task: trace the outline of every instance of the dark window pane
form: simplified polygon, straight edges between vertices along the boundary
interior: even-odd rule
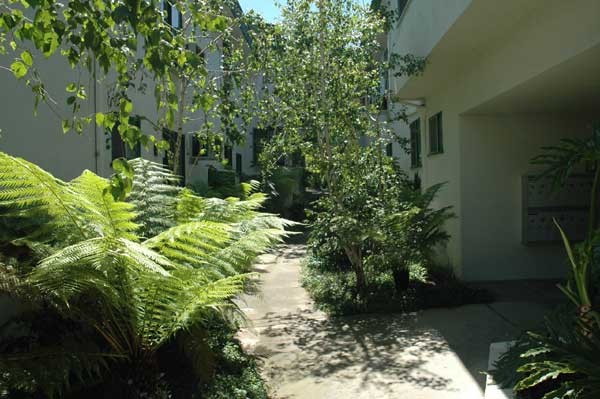
[[[403,14],[402,13],[408,2],[408,0],[398,0],[398,14],[399,16]]]
[[[253,130],[253,163],[254,165],[258,164],[260,154],[263,150],[265,146],[265,143],[273,137],[273,129],[271,128],[261,129],[257,128]]]
[[[235,169],[238,176],[241,176],[242,172],[242,156],[240,153],[236,153],[236,160]]]
[[[411,135],[410,140],[411,150],[410,148],[411,156],[411,167],[421,167],[421,141],[420,124],[420,120],[418,119],[410,124],[410,131]]]
[[[432,154],[443,153],[443,146],[442,123],[442,114],[441,112],[429,118],[429,141],[430,149],[429,153]]]
[[[118,130],[118,124],[115,124],[111,132],[111,155],[113,161],[118,158],[125,158],[130,160],[141,157],[141,144],[142,143],[138,142],[132,146],[124,142]],[[129,124],[135,126],[139,128],[141,127],[141,118],[133,116],[129,120]]]
[[[224,147],[224,157],[226,161],[226,165],[229,167],[232,167],[233,162],[233,158],[232,147],[228,145]]]

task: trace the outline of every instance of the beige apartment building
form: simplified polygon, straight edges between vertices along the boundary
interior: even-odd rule
[[[447,182],[437,201],[438,206],[452,205],[457,217],[446,226],[452,237],[447,247],[440,252],[440,262],[450,265],[464,280],[495,280],[557,278],[564,275],[569,268],[552,219],[559,219],[571,237],[578,239],[585,229],[590,181],[584,170],[568,182],[568,188],[557,194],[550,194],[547,183],[528,177],[540,171],[529,163],[542,147],[556,144],[564,137],[591,137],[600,115],[600,0],[384,0],[383,4],[400,11],[400,17],[387,36],[388,52],[427,57],[428,63],[423,75],[412,77],[389,77],[390,98],[398,105],[409,105],[410,125],[402,124],[395,127],[412,141],[412,155],[395,153],[413,174],[418,174],[424,187]]]
[[[141,156],[162,164],[165,157],[164,151],[157,151],[153,148],[126,148],[118,134],[112,134],[101,127],[91,124],[80,136],[73,132],[63,134],[60,114],[67,116],[66,98],[72,94],[65,92],[65,87],[72,81],[87,82],[88,101],[82,104],[81,115],[93,115],[98,112],[108,112],[112,109],[109,100],[112,83],[110,77],[98,83],[86,72],[73,71],[61,55],[55,55],[45,61],[41,55],[37,55],[36,61],[47,89],[56,103],[53,108],[41,103],[36,116],[33,112],[34,96],[22,81],[17,81],[9,70],[0,70],[0,102],[2,106],[0,113],[0,151],[21,157],[35,163],[62,179],[76,178],[85,168],[103,176],[108,176],[112,173],[111,164],[113,159],[124,156],[130,158]],[[223,169],[222,159],[212,154],[198,151],[199,145],[192,132],[198,131],[203,119],[199,113],[185,126],[186,136],[184,142],[182,165],[186,183],[208,182],[208,168]],[[258,173],[254,158],[252,129],[244,142],[224,149],[222,155],[230,158],[230,168],[239,174],[254,175]],[[148,89],[147,94],[131,93],[134,104],[133,114],[147,117],[152,120],[156,107],[152,89]],[[209,70],[217,71],[223,66],[222,50],[206,52],[206,62]],[[139,123],[143,133],[162,139],[163,132],[158,131],[149,123],[143,120]],[[168,22],[175,27],[182,22],[175,8],[167,11]],[[7,56],[0,56],[0,65],[9,66],[13,61]],[[243,12],[240,7],[231,13]],[[242,40],[244,33],[240,30],[238,34]],[[214,121],[217,129],[218,121]]]

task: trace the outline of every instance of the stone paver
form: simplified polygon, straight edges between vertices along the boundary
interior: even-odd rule
[[[246,297],[240,304],[251,322],[239,335],[244,346],[262,359],[263,374],[276,398],[313,399],[362,399],[395,398],[418,399],[481,399],[483,394],[490,342],[513,340],[522,328],[529,328],[543,316],[544,305],[505,301],[491,305],[473,305],[450,309],[436,309],[405,315],[367,315],[329,319],[324,313],[314,310],[311,300],[299,283],[300,263],[306,248],[301,245],[287,245],[278,254],[264,256],[256,270],[262,276],[258,295]]]

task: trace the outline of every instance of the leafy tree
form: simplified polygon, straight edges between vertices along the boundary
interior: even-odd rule
[[[258,88],[256,106],[259,123],[265,128],[274,128],[274,136],[262,155],[262,166],[267,175],[281,158],[290,158],[300,153],[308,170],[316,179],[327,194],[324,200],[328,220],[341,238],[341,246],[349,259],[356,274],[359,292],[363,295],[366,285],[364,273],[362,244],[366,235],[373,233],[378,228],[358,223],[353,214],[358,209],[349,205],[347,195],[354,190],[353,184],[362,178],[356,168],[358,159],[369,157],[361,163],[372,168],[372,173],[381,176],[380,184],[376,184],[379,193],[385,191],[387,184],[384,177],[389,163],[383,153],[384,146],[393,139],[399,140],[388,126],[389,120],[403,118],[403,111],[389,110],[392,116],[388,119],[381,117],[381,106],[389,95],[382,88],[381,82],[383,74],[417,70],[424,61],[415,57],[394,55],[383,60],[384,51],[380,40],[395,15],[380,9],[374,10],[353,0],[291,0],[282,9],[282,22],[275,25],[262,24],[254,29],[253,44],[254,56],[253,65],[262,80]]]
[[[220,118],[233,140],[241,140],[242,136],[235,129],[240,111],[233,105],[235,98],[228,84],[223,84],[223,80],[234,81],[242,69],[240,65],[244,37],[239,30],[244,23],[236,1],[194,0],[74,0],[67,2],[52,0],[8,0],[0,4],[0,53],[12,58],[12,64],[0,67],[10,72],[28,86],[35,96],[35,106],[44,101],[61,119],[64,132],[74,130],[81,134],[86,125],[95,122],[109,130],[116,128],[126,143],[132,146],[140,142],[145,145],[154,144],[170,153],[173,171],[179,171],[179,152],[184,133],[206,134],[215,131],[215,121]],[[46,87],[43,68],[37,58],[46,58],[62,55],[79,78],[67,84],[66,89],[70,94],[66,100],[70,115],[65,114]],[[86,88],[87,76],[111,86],[110,102],[113,109],[93,115],[81,115],[82,104],[89,99]],[[130,122],[130,116],[137,116],[151,123],[159,133],[165,129],[175,133],[172,144],[144,132]],[[227,63],[217,70],[211,70],[205,58],[223,47],[227,47]],[[157,109],[145,110],[135,104],[138,97],[152,91]],[[204,120],[201,130],[191,132],[184,130],[191,118]],[[173,15],[181,15],[180,23],[172,24],[161,4],[173,8]]]

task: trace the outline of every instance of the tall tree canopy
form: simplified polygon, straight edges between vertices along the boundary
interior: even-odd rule
[[[373,9],[355,0],[289,0],[282,10],[282,22],[274,25],[264,24],[256,29],[253,44],[254,55],[253,64],[262,81],[258,88],[256,111],[260,124],[274,129],[274,136],[261,157],[266,174],[280,157],[301,154],[307,169],[325,190],[328,216],[343,241],[344,249],[356,272],[359,289],[364,289],[361,247],[364,233],[369,229],[361,225],[354,206],[359,202],[349,201],[349,193],[365,191],[361,201],[371,195],[379,196],[394,179],[384,177],[391,173],[390,162],[383,154],[384,145],[396,139],[388,121],[405,117],[402,107],[397,106],[382,114],[382,105],[387,103],[388,96],[382,78],[389,73],[397,74],[409,71],[417,72],[423,64],[423,60],[407,55],[387,55],[384,43],[385,32],[396,16],[381,8]],[[373,168],[378,169],[380,178],[368,183],[360,177],[362,172],[373,172]]]

